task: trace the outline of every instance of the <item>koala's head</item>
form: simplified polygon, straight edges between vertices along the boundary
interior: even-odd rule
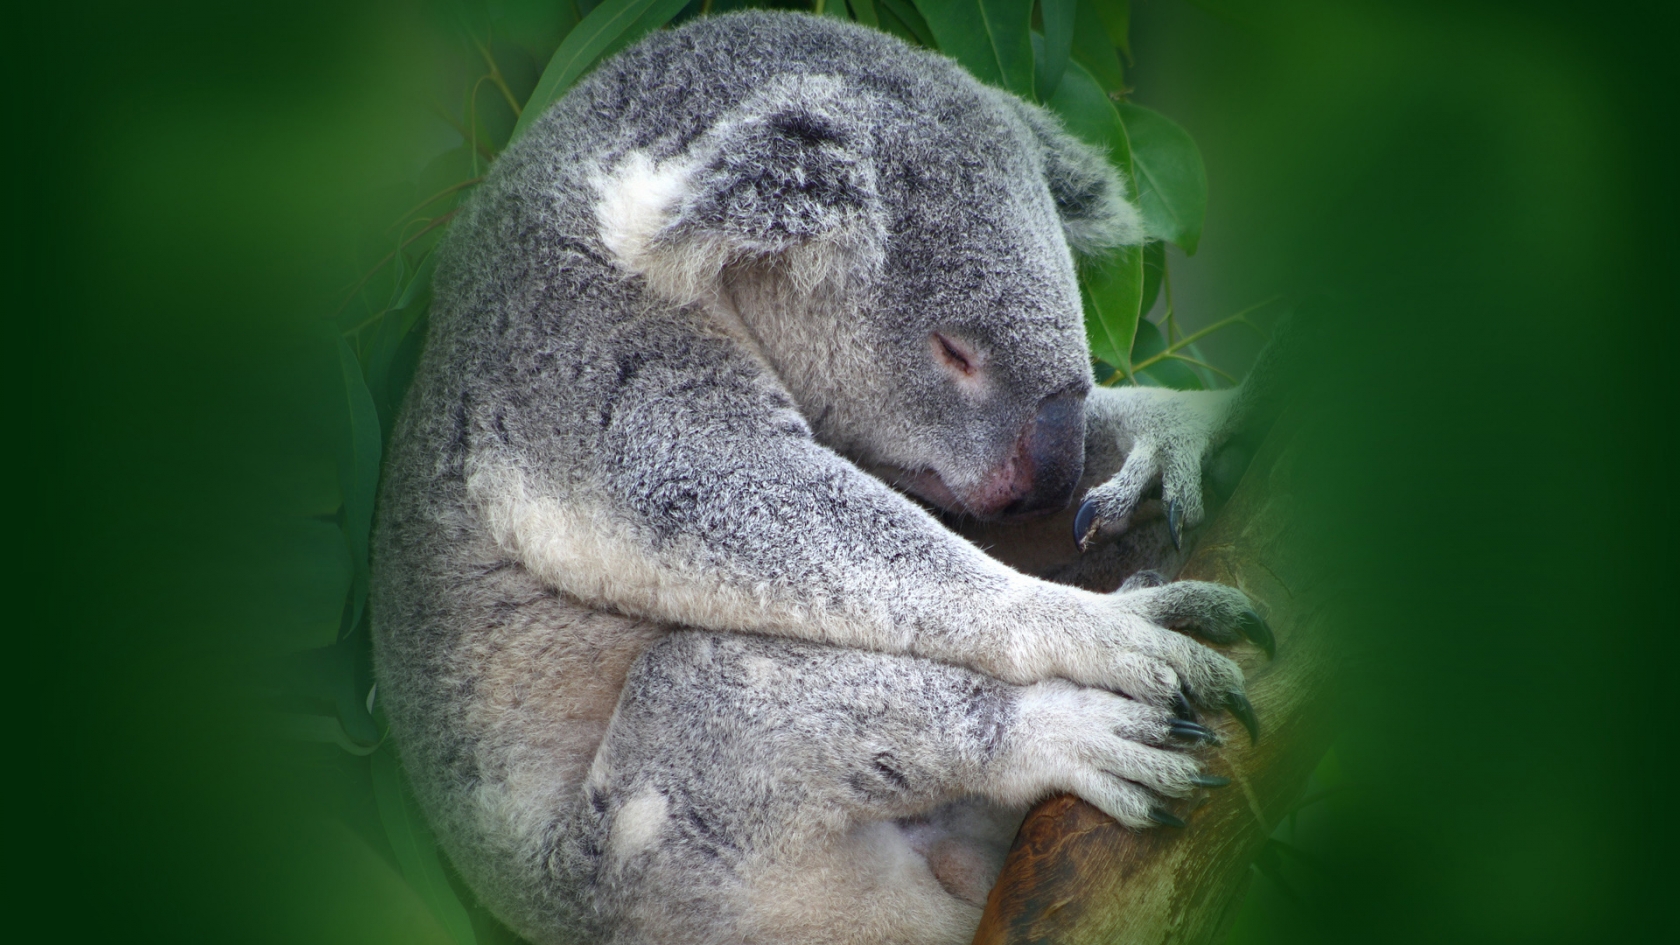
[[[872,87],[826,75],[789,76],[774,82],[675,155],[625,157],[599,178],[601,233],[620,262],[674,301],[704,305],[754,345],[792,393],[819,439],[895,484],[944,509],[987,518],[1031,514],[1065,508],[1083,471],[1084,401],[1092,381],[1073,256],[1141,240],[1141,225],[1119,177],[1101,154],[1068,136],[1048,112],[975,82],[948,61],[927,57],[907,80]]]

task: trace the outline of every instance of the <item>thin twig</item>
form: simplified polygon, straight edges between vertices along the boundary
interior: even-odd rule
[[[488,76],[501,91],[510,107],[513,111],[516,118],[522,113],[522,108],[515,98],[505,81],[494,58],[486,45],[474,39],[474,43],[489,66],[490,72]]]
[[[1237,384],[1237,379],[1232,375],[1204,361],[1191,357],[1179,354],[1170,354],[1169,358],[1187,363],[1216,373],[1233,385]]]
[[[386,228],[385,233],[409,221],[411,216],[438,200],[467,187],[481,183],[485,177],[481,175],[457,183],[429,197],[403,213],[395,222]]]
[[[434,229],[448,222],[457,213],[456,209],[450,211],[430,220],[422,229],[402,242],[398,248],[385,256],[358,281],[334,314],[335,319],[353,301],[371,278],[394,259],[399,252]],[[367,325],[371,318],[345,333],[352,334]]]
[[[1166,299],[1166,306],[1163,320],[1167,328],[1166,339],[1169,344],[1177,341],[1179,332],[1176,323],[1176,314],[1173,295],[1168,254],[1163,249],[1162,258],[1162,281]]]
[[[1144,369],[1168,357],[1208,335],[1230,324],[1246,324],[1263,338],[1267,337],[1264,330],[1247,318],[1248,314],[1277,300],[1278,297],[1274,296],[1247,308],[1231,316],[1214,323],[1168,346],[1162,351],[1132,365],[1134,372]]]
[[[435,113],[454,128],[462,137],[464,142],[470,143],[476,151],[488,161],[492,161],[497,154],[484,144],[461,123],[440,106],[434,103],[432,107]]]

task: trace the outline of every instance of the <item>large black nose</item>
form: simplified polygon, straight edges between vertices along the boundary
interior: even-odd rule
[[[1022,471],[1026,473],[1028,488],[1023,496],[1003,511],[1009,515],[1024,515],[1061,510],[1069,504],[1083,472],[1085,452],[1085,394],[1081,392],[1056,395],[1045,399],[1040,405],[1019,446]]]

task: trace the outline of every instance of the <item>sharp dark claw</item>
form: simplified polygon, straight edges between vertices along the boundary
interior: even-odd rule
[[[1077,511],[1073,526],[1074,538],[1081,551],[1086,549],[1088,541],[1091,537],[1097,514],[1096,503],[1092,500],[1087,499],[1081,505]]]
[[[1149,819],[1160,825],[1177,828],[1182,828],[1186,827],[1186,822],[1172,813],[1159,808],[1153,808],[1148,815]]]
[[[1169,723],[1169,731],[1174,736],[1185,739],[1212,742],[1217,740],[1217,735],[1210,729],[1196,722],[1180,719],[1176,719]]]
[[[1211,788],[1219,788],[1227,786],[1232,783],[1230,779],[1222,776],[1202,774],[1199,774],[1190,779],[1192,783],[1202,787]]]
[[[1232,715],[1242,723],[1251,736],[1251,744],[1257,744],[1259,733],[1259,723],[1252,704],[1242,692],[1232,691],[1226,695],[1225,705]]]
[[[1192,705],[1186,695],[1181,691],[1174,695],[1173,707],[1174,713],[1180,720],[1194,720],[1196,716]]]
[[[1184,507],[1182,500],[1178,499],[1172,499],[1168,506],[1167,513],[1167,521],[1170,537],[1176,550],[1181,548],[1181,529]]]
[[[1271,660],[1275,655],[1275,638],[1268,624],[1255,611],[1244,611],[1239,620],[1239,630],[1247,639],[1262,649]]]

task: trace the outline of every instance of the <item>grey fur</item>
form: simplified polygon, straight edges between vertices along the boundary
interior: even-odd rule
[[[870,30],[812,17],[752,13],[711,18],[653,36],[601,66],[530,128],[459,215],[439,259],[431,335],[394,435],[375,531],[373,609],[379,691],[422,805],[460,873],[497,915],[533,942],[951,942],[967,940],[1020,810],[1049,791],[1073,791],[1137,828],[1161,797],[1188,794],[1198,765],[1165,743],[1179,685],[1209,707],[1242,682],[1236,664],[1169,627],[1229,640],[1246,600],[1231,588],[1186,582],[1100,593],[1032,578],[987,556],[889,483],[960,514],[975,537],[1017,535],[1034,572],[1108,590],[1141,565],[1171,570],[1170,549],[1137,511],[1153,470],[1165,468],[1168,496],[1195,490],[1198,465],[1221,436],[1222,400],[1136,391],[1093,392],[1071,253],[1138,238],[1135,214],[1107,162],[1061,132],[1050,115],[976,82],[951,62]],[[1137,528],[1081,560],[1062,518],[985,524],[1038,474],[1084,491],[1124,467],[1130,474],[1102,488]]]

